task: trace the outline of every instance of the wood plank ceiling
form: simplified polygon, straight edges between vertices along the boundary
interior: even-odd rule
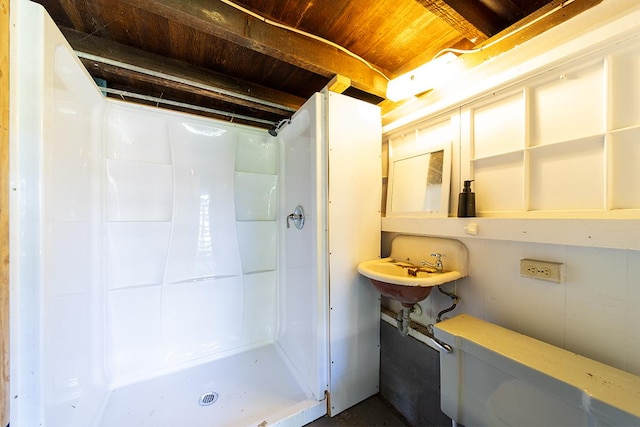
[[[601,0],[340,0],[38,0],[50,14],[93,77],[105,81],[110,96],[263,127],[290,115],[310,96],[324,87],[338,74],[351,80],[346,94],[392,109],[395,105],[384,99],[388,80],[427,62],[444,48],[471,49],[486,45],[502,35],[541,16],[545,17],[509,42],[500,44],[503,51],[596,4]],[[182,104],[196,105],[199,111],[188,108]]]

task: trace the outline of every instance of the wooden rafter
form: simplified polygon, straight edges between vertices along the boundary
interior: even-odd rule
[[[450,8],[457,11],[468,22],[489,38],[498,32],[508,24],[505,20],[505,18],[495,13],[481,2],[479,1],[475,1],[471,2],[467,0],[444,0]]]
[[[450,25],[466,38],[475,43],[481,43],[489,37],[489,32],[485,32],[449,5],[451,0],[417,0],[415,1],[423,6],[432,13]],[[474,6],[477,2],[473,2]]]
[[[299,108],[304,102],[302,98],[219,74],[193,66],[111,41],[66,28],[62,28],[64,36],[79,55],[87,68],[91,70],[99,70],[108,74],[116,72],[120,76],[159,85],[168,86],[177,90],[211,98],[262,111],[283,115],[288,115]],[[101,58],[102,60],[92,60],[93,56]],[[118,67],[117,62],[127,66]],[[162,74],[165,78],[158,77],[158,73]]]
[[[602,0],[582,0],[574,1],[565,5],[565,0],[553,0],[544,6],[503,30],[477,47],[481,49],[480,52],[463,55],[467,67],[473,67],[492,57],[494,57],[515,47],[591,8],[602,2]]]
[[[384,97],[386,90],[386,79],[361,61],[329,45],[312,38],[271,25],[221,2],[214,2],[202,0],[122,0],[129,5],[181,23],[202,32],[234,43],[247,48],[292,64],[296,66],[329,78],[339,74],[351,79],[353,86],[363,91]]]

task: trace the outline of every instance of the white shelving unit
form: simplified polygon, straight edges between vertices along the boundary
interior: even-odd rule
[[[430,135],[430,127],[442,131],[445,120],[449,122],[450,138],[454,147],[453,154],[450,216],[457,211],[457,196],[462,180],[473,179],[480,236],[488,238],[574,244],[592,246],[597,241],[605,247],[640,249],[640,234],[629,233],[626,238],[616,233],[620,226],[628,232],[629,220],[640,220],[640,63],[640,37],[636,36],[573,61],[558,65],[514,85],[501,88],[477,100],[452,108],[447,112],[386,136],[390,153],[407,152],[418,145],[418,135]],[[464,228],[469,219],[432,219],[421,221],[415,218],[383,218],[383,231],[400,231],[435,235],[466,236]],[[578,221],[584,228],[566,227]],[[616,239],[607,237],[611,230]]]
[[[640,218],[640,193],[635,188],[635,183],[640,182],[640,170],[637,166],[640,154],[640,48],[635,39],[630,45],[608,52],[601,52],[586,60],[557,67],[519,85],[491,95],[462,108],[461,117],[469,122],[469,132],[461,132],[461,152],[468,150],[469,164],[468,175],[474,179],[478,216],[497,217],[533,217],[564,218],[569,217]]]

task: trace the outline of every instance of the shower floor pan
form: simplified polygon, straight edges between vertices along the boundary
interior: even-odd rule
[[[281,354],[274,345],[268,345],[222,359],[210,362],[182,371],[117,388],[111,392],[101,418],[95,425],[101,427],[125,427],[142,426],[165,427],[188,426],[192,427],[247,426],[301,426],[326,414],[326,401],[316,401],[311,394],[303,389]]]

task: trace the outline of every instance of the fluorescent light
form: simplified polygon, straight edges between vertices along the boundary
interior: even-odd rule
[[[435,88],[444,84],[450,80],[454,74],[449,64],[456,59],[456,55],[452,52],[448,52],[411,71],[389,81],[386,94],[388,99],[394,102],[400,101]]]

